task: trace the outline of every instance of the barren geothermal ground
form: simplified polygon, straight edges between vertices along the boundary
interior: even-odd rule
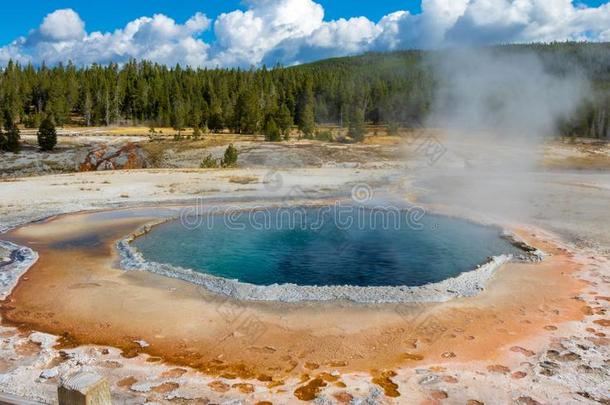
[[[57,403],[57,387],[62,377],[78,370],[93,371],[108,379],[114,403],[239,404],[288,404],[309,401],[321,404],[609,404],[610,388],[610,149],[607,144],[583,141],[546,143],[537,150],[496,140],[448,137],[427,130],[396,137],[372,136],[359,146],[303,140],[269,144],[256,139],[209,135],[198,141],[150,140],[135,130],[122,137],[99,130],[81,135],[62,132],[58,151],[41,156],[33,147],[18,155],[0,154],[0,299],[0,401],[19,398],[42,403]],[[204,286],[140,269],[127,268],[116,244],[130,234],[146,232],[149,225],[177,216],[201,200],[243,208],[269,205],[315,205],[357,197],[364,190],[367,198],[416,204],[427,214],[439,213],[501,227],[544,254],[543,261],[509,261],[485,276],[480,268],[462,291],[444,284],[416,293],[409,302],[356,302],[345,299],[321,301],[251,301],[214,293]],[[231,141],[240,153],[237,167],[229,169],[198,169],[202,158],[209,153],[219,157]],[[430,141],[441,144],[443,153],[430,154]]]

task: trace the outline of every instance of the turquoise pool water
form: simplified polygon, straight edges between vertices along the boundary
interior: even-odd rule
[[[132,242],[148,261],[166,263],[252,284],[263,285],[292,283],[300,285],[415,286],[441,281],[471,270],[496,255],[521,252],[500,236],[500,230],[449,217],[414,214],[405,209],[388,211],[360,207],[326,208],[279,208],[262,211],[233,212],[229,215],[219,213],[202,218],[197,227],[190,221],[186,226],[179,220],[166,223],[155,228],[148,234]]]

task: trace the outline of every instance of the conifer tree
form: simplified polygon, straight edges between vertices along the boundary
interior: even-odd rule
[[[307,138],[311,138],[315,131],[315,123],[314,114],[313,103],[307,103],[304,108],[301,114],[301,120],[299,128],[303,134]]]
[[[208,124],[209,129],[214,132],[221,132],[224,128],[224,122],[221,108],[216,105],[212,109]]]
[[[281,134],[279,129],[273,117],[269,117],[266,123],[265,128],[265,139],[268,141],[272,142],[276,142],[281,141]]]
[[[20,139],[20,131],[14,123],[11,128],[8,128],[5,135],[6,137],[6,144],[5,149],[10,152],[17,153],[21,150]]]
[[[53,121],[51,117],[46,117],[42,122],[39,128],[37,136],[38,142],[39,147],[44,151],[51,151],[55,147],[57,142],[57,138],[56,129]]]
[[[0,126],[0,151],[6,151],[7,144],[7,140],[5,135]]]
[[[200,168],[217,168],[218,166],[218,161],[210,154],[208,154],[202,161],[200,165]]]
[[[196,141],[197,140],[201,137],[201,128],[200,130],[199,126],[195,126],[193,130],[193,137]]]
[[[300,130],[306,138],[312,138],[315,131],[314,101],[313,89],[311,81],[307,81],[304,86],[304,89],[300,97],[299,120],[298,126]]]
[[[21,150],[20,139],[20,131],[14,121],[11,113],[7,108],[4,113],[4,127],[5,131],[6,131],[4,135],[5,139],[4,144],[5,144],[4,149],[9,152],[17,153]]]
[[[230,144],[225,151],[224,156],[222,160],[222,167],[230,167],[234,166],[237,162],[238,158],[238,153],[237,149],[232,145],[234,144]]]
[[[366,131],[364,120],[364,110],[355,105],[351,107],[350,117],[348,131],[348,135],[356,141],[361,142],[364,140]]]
[[[277,119],[277,124],[281,133],[286,140],[289,136],[290,130],[293,124],[293,120],[290,111],[285,103],[282,103],[278,111],[276,121]]]
[[[258,98],[255,90],[251,87],[242,91],[239,95],[235,111],[235,116],[234,120],[236,133],[254,134],[258,130],[259,114]]]
[[[177,101],[174,107],[172,118],[172,125],[173,129],[177,131],[177,136],[180,140],[181,136],[181,132],[184,130],[185,122],[185,110],[184,105],[182,101]]]

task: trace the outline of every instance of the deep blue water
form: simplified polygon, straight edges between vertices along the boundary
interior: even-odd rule
[[[147,260],[176,265],[194,270],[258,285],[293,283],[302,285],[417,286],[440,281],[473,269],[491,256],[517,252],[516,248],[500,237],[500,229],[478,225],[463,220],[434,215],[420,215],[407,210],[391,211],[349,207],[327,208],[275,209],[263,211],[212,215],[201,218],[201,223],[194,230],[192,220],[186,228],[179,220],[160,225],[133,243]]]

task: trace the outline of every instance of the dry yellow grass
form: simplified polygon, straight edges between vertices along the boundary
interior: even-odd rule
[[[570,156],[563,159],[544,159],[543,165],[549,168],[569,170],[606,170],[610,169],[610,156],[598,155],[590,155],[588,156]]]
[[[389,136],[383,135],[385,136],[372,136],[366,137],[363,143],[369,145],[396,145],[401,143],[402,138],[397,136]]]
[[[610,144],[605,142],[598,142],[576,141],[570,144],[558,142],[549,143],[542,162],[543,166],[554,169],[575,170],[606,170],[610,169]]]
[[[151,136],[154,138],[161,138],[161,139],[169,137],[173,138],[174,135],[178,135],[178,131],[170,127],[154,127],[155,133],[150,133],[150,127],[140,126],[122,126],[120,127],[103,127],[99,128],[101,133],[112,135],[145,136]],[[263,139],[263,135],[251,135],[237,134],[225,132],[219,133],[213,133],[201,133],[201,138],[211,138],[243,140],[253,139],[254,138]],[[182,137],[188,137],[193,135],[194,129],[192,128],[187,128],[179,132]]]
[[[128,127],[112,127],[106,128],[105,132],[112,135],[141,135],[146,136],[150,135],[150,127],[138,126]],[[169,127],[155,127],[155,135],[174,135],[179,132]],[[186,129],[180,132],[183,135],[192,135],[193,131],[192,129]]]

